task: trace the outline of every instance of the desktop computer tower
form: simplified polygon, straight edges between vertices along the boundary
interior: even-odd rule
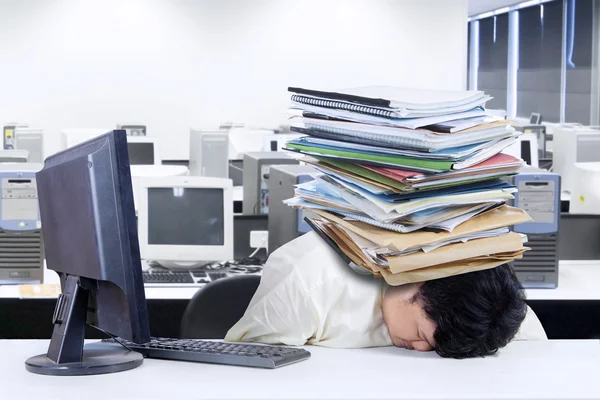
[[[44,251],[35,173],[42,168],[42,164],[31,164],[19,163],[17,164],[0,164],[0,190],[2,194],[0,201],[0,284],[20,284],[43,283]]]
[[[44,162],[43,139],[43,130],[24,127],[16,127],[13,143],[14,143],[14,149],[21,150],[26,150],[28,153],[27,161],[30,163],[38,163],[42,164]]]
[[[514,260],[511,264],[524,288],[556,288],[558,283],[559,259],[558,255],[559,235],[560,207],[561,177],[557,174],[534,168],[524,168],[516,175],[510,178],[512,182],[518,189],[513,202],[514,206],[522,209],[529,214],[533,221],[511,227],[515,232],[525,234],[528,240],[525,246],[532,249],[524,253],[521,259]]]
[[[294,197],[295,186],[310,181],[314,179],[311,174],[317,172],[314,168],[306,165],[277,165],[270,168],[269,185],[269,194],[270,196],[268,229],[269,233],[269,244],[268,249],[270,253],[289,242],[307,232],[312,228],[304,221],[304,211],[299,209],[293,208],[283,203],[283,201]]]
[[[191,129],[190,134],[190,148],[189,167],[190,175],[220,178],[229,178],[229,136],[228,131],[206,131]]]
[[[270,168],[275,165],[280,165],[299,164],[298,160],[279,152],[250,152],[244,154],[243,169],[243,185],[244,189],[243,198],[243,215],[263,215],[269,213],[269,188],[268,183],[270,175]]]

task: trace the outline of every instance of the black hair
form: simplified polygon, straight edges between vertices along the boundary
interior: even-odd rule
[[[415,298],[420,301],[428,318],[437,325],[434,334],[435,350],[441,357],[461,359],[486,356],[494,354],[512,340],[518,331],[527,313],[524,290],[509,264],[505,264],[495,268],[473,272],[425,282],[421,286]]]

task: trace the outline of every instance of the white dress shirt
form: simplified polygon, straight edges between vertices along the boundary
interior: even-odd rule
[[[313,345],[338,348],[357,348],[391,346],[391,341],[382,314],[382,301],[387,285],[384,280],[356,273],[315,232],[309,232],[273,252],[264,266],[261,282],[244,315],[228,332],[224,341],[237,342],[256,342],[268,344],[280,344],[292,346]],[[532,339],[546,339],[545,333],[535,314],[530,309],[517,340]]]

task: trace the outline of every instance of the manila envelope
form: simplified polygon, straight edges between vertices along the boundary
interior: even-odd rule
[[[341,251],[357,265],[370,271],[375,275],[379,277],[380,275],[376,266],[362,251],[362,250],[351,241],[344,232],[342,236],[342,231],[334,228],[334,225],[329,223],[321,223],[317,222],[317,224],[330,239],[334,241]]]
[[[511,232],[511,233],[493,237],[470,240],[464,243],[463,242],[446,245],[426,253],[422,251],[402,256],[398,256],[386,257],[389,264],[389,271],[394,274],[440,265],[481,256],[490,256],[498,253],[517,252],[524,248],[521,237],[518,233]]]
[[[488,212],[482,213],[459,225],[451,232],[433,232],[421,230],[409,233],[398,233],[357,221],[347,221],[323,210],[312,209],[311,211],[330,221],[334,222],[379,245],[394,251],[402,252],[411,249],[420,248],[425,245],[430,245],[441,241],[445,241],[484,231],[501,228],[532,221],[531,217],[524,210],[504,205]]]
[[[384,270],[380,270],[383,277],[389,286],[398,286],[413,283],[422,282],[454,276],[467,273],[490,269],[506,264],[507,260],[496,260],[491,258],[487,260],[462,260],[458,262],[441,265],[436,266],[413,271],[396,274]]]

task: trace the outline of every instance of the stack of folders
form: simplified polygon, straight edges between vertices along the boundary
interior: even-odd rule
[[[511,226],[532,220],[524,211],[506,205],[518,189],[501,178],[515,174],[524,165],[523,161],[501,152],[516,141],[520,134],[503,117],[503,113],[492,113],[484,107],[490,96],[478,91],[453,92],[376,87],[367,87],[337,92],[327,92],[290,87],[292,104],[289,110],[291,130],[307,135],[287,143],[284,149],[300,154],[301,160],[312,165],[319,171],[314,180],[297,186],[294,198],[284,201],[288,206],[312,211],[311,225],[339,253],[362,271],[383,278],[392,286],[434,279],[495,267],[521,257],[527,237],[510,231]]]

